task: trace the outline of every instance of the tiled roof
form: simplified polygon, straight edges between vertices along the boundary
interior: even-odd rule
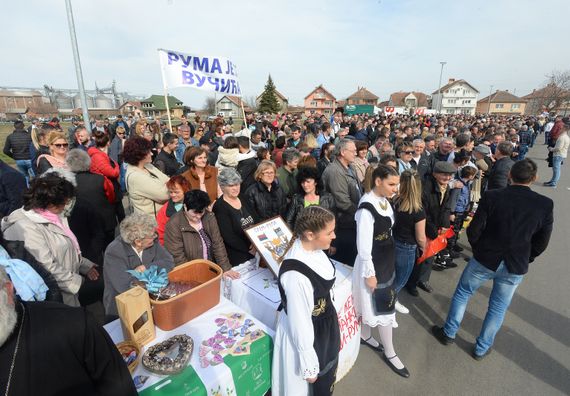
[[[151,95],[150,97],[141,101],[141,103],[152,103],[153,107],[145,109],[162,110],[166,110],[166,106],[165,101],[163,95]],[[181,101],[175,97],[169,94],[168,99],[169,109],[183,108],[182,101]]]
[[[362,99],[377,100],[380,98],[379,97],[372,93],[364,87],[360,87],[359,89],[347,98],[347,100],[350,99]]]
[[[496,92],[486,97],[479,100],[478,102],[488,103],[490,97],[490,103],[523,103],[527,101],[527,100],[521,98],[514,95],[507,91],[503,91],[497,90]]]
[[[417,107],[427,107],[428,103],[426,94],[421,92],[411,91],[413,92],[403,92],[395,92],[390,95],[390,99],[393,106],[405,106],[405,99],[408,95],[412,94],[416,97],[417,101]]]
[[[469,83],[462,79],[458,80],[457,80],[450,82],[447,84],[441,87],[441,93],[442,92],[459,83],[464,83],[468,85],[474,90],[478,93],[479,91]],[[432,94],[433,95],[438,94],[440,90],[440,89],[436,89]]]
[[[309,93],[305,98],[305,99],[309,97],[311,94],[320,89],[321,89],[327,93],[327,94],[331,96],[333,100],[336,100],[336,97],[326,89],[324,88],[322,84],[321,84],[318,86]]]

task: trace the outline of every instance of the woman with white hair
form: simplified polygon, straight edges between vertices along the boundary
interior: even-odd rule
[[[242,203],[239,197],[242,179],[238,172],[232,168],[224,168],[218,176],[218,182],[223,193],[214,203],[213,208],[223,241],[224,242],[229,260],[232,266],[236,266],[252,259],[255,254],[255,250],[245,233],[244,229],[254,225],[254,219],[247,209]]]
[[[175,266],[172,256],[158,243],[155,219],[150,215],[135,212],[123,220],[120,225],[120,234],[105,250],[103,275],[105,284],[103,300],[106,315],[118,315],[115,297],[131,288],[131,283],[136,279],[126,270],[134,270],[142,273],[152,265],[165,269],[169,271]]]

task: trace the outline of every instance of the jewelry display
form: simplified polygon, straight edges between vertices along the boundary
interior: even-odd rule
[[[162,342],[148,348],[144,354],[142,360],[143,366],[148,370],[157,374],[168,375],[177,374],[181,372],[185,369],[193,351],[194,343],[192,338],[184,334],[180,334],[172,337]],[[169,356],[172,350],[178,344],[178,354],[173,358]]]

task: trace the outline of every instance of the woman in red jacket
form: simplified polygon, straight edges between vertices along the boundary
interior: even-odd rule
[[[125,216],[124,209],[122,203],[122,193],[119,182],[120,169],[119,164],[110,158],[108,154],[108,150],[110,145],[110,139],[107,133],[100,131],[93,131],[95,146],[89,148],[87,151],[91,159],[90,172],[104,176],[105,180],[104,186],[106,195],[110,203],[115,205],[118,222],[121,222]]]
[[[184,194],[192,188],[185,177],[181,175],[173,175],[166,184],[170,198],[167,203],[163,205],[156,215],[157,227],[156,229],[160,244],[164,246],[164,233],[166,224],[172,215],[181,210],[183,206]]]

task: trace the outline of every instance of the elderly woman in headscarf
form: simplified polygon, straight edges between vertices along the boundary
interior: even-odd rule
[[[24,206],[2,220],[1,228],[6,240],[12,240],[23,241],[27,251],[52,274],[61,290],[64,303],[71,306],[79,306],[78,292],[84,280],[83,275],[92,280],[98,280],[99,274],[94,263],[88,259],[82,256],[78,240],[69,227],[64,213],[70,211],[75,197],[75,187],[72,182],[59,174],[50,172],[33,180],[28,188],[24,193]]]
[[[104,259],[105,263],[103,273],[105,285],[103,303],[107,315],[118,315],[115,297],[131,288],[131,283],[137,279],[125,271],[130,270],[143,272],[153,265],[170,271],[174,266],[173,256],[158,243],[155,219],[150,215],[135,212],[123,220],[120,225],[120,235],[106,248]]]

